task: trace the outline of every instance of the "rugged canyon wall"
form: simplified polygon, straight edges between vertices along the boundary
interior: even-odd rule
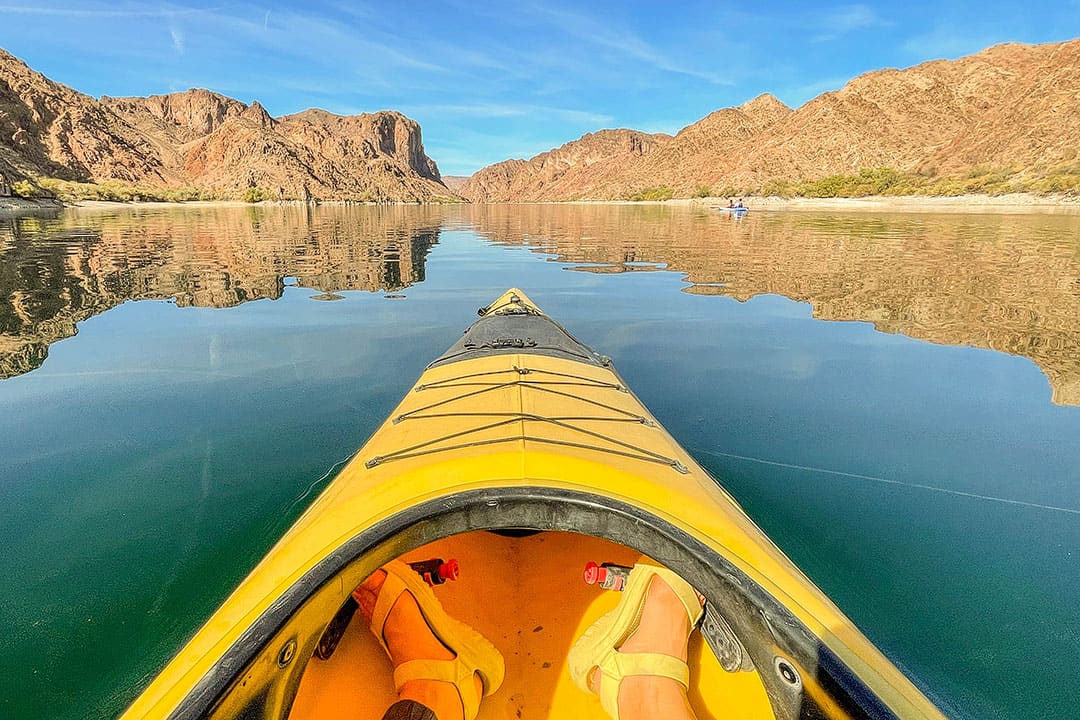
[[[248,104],[202,89],[148,97],[95,99],[50,80],[0,49],[0,173],[8,177],[47,177],[97,183],[115,181],[154,188],[198,187],[226,196],[237,196],[250,187],[259,187],[277,197],[416,202],[458,197],[442,183],[436,163],[425,154],[420,125],[400,113],[388,111],[345,117],[315,109],[275,119],[257,102]]]
[[[625,164],[633,164],[647,156],[670,137],[665,135],[651,135],[631,130],[619,129],[595,132],[528,160],[508,160],[488,167],[475,174],[462,185],[460,193],[476,202],[523,202],[553,199],[574,199],[589,196],[599,188],[611,183]]]
[[[477,171],[461,189],[462,194],[476,202],[524,202],[593,199],[622,199],[649,187],[666,186],[677,196],[688,197],[703,188],[760,187],[776,179],[798,182],[882,167],[929,176],[964,173],[978,166],[1020,168],[1034,171],[1078,161],[1080,144],[1080,40],[1039,45],[1004,44],[954,61],[937,60],[902,70],[889,69],[867,73],[792,110],[767,94],[738,107],[719,110],[672,136],[652,135],[640,152],[631,152],[626,142],[612,143],[605,132],[634,138],[634,130],[596,132],[529,160],[508,160]]]

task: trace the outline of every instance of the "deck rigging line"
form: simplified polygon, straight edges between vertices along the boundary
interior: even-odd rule
[[[490,344],[484,345],[479,344],[464,348],[458,352],[445,354],[436,360],[435,362],[441,365],[445,364],[449,364],[455,359],[471,353],[481,352],[485,349],[505,349],[509,346],[501,346]],[[589,355],[571,350],[563,346],[557,346],[539,345],[534,343],[530,345],[522,345],[520,349],[537,350],[544,350],[582,360],[587,362],[595,359],[589,356]]]
[[[475,378],[514,373],[520,376],[531,375],[548,375],[561,378],[571,379],[599,387],[606,387],[622,391],[627,389],[622,385],[575,374],[513,366],[509,369],[487,371],[467,374],[423,384],[417,386],[416,391],[426,390],[432,388],[465,385],[459,381]]]
[[[656,425],[653,421],[639,414],[597,401],[581,397],[545,386],[549,384],[563,384],[561,383],[549,383],[545,384],[532,382],[513,381],[509,382],[487,385],[483,389],[474,391],[443,400],[400,414],[394,418],[393,423],[396,424],[404,420],[416,417],[425,417],[419,414],[461,400],[497,390],[513,387],[522,387],[568,398],[625,416],[650,427]],[[466,416],[466,413],[446,413],[442,416]]]
[[[590,387],[626,393],[624,385],[571,374],[515,366],[511,369],[469,374],[418,385],[415,392],[437,389],[480,387],[395,416],[392,422],[396,424],[409,420],[459,418],[492,418],[496,421],[451,433],[386,454],[370,458],[364,465],[369,469],[386,462],[440,452],[513,441],[528,441],[584,449],[667,465],[681,473],[688,472],[687,468],[678,460],[607,435],[575,425],[571,421],[629,422],[656,428],[655,422],[645,416],[594,400],[580,397],[550,386],[567,386]],[[429,412],[468,398],[514,387],[553,394],[608,411],[614,415],[581,415],[551,416],[521,412],[448,411]],[[547,423],[597,440],[615,447],[532,436],[525,433],[523,426],[521,433],[505,437],[470,441],[449,445],[442,444],[470,435],[525,422]],[[548,375],[559,379],[550,379],[468,382],[477,378],[514,373],[521,378],[531,374]]]

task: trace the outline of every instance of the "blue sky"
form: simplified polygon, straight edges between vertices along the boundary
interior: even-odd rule
[[[1005,41],[1039,43],[1080,37],[1080,0],[1013,2],[808,3],[650,2],[260,2],[19,2],[0,0],[0,45],[55,80],[92,95],[145,95],[205,87],[247,102],[258,99],[275,117],[315,106],[343,114],[394,108],[421,122],[426,149],[445,175],[464,175],[508,157],[528,157],[601,128],[620,127],[672,133],[716,109],[739,104],[769,91],[793,108],[863,72],[886,67],[907,67],[930,59],[959,57]]]

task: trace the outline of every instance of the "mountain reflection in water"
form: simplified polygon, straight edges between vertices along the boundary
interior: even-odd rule
[[[287,276],[327,300],[346,290],[395,291],[424,280],[424,261],[444,229],[467,228],[498,244],[529,246],[583,271],[607,273],[667,270],[684,273],[691,293],[729,296],[742,301],[767,292],[810,303],[816,319],[872,322],[878,330],[939,343],[987,348],[1031,358],[1049,378],[1054,403],[1080,406],[1080,215],[899,214],[814,212],[757,212],[740,221],[701,207],[578,205],[478,206],[450,207],[222,207],[61,213],[57,218],[0,218],[0,378],[25,373],[43,364],[51,343],[75,334],[77,323],[128,300],[175,298],[177,305],[226,307],[283,294]]]
[[[601,273],[654,271],[657,266],[685,273],[690,293],[727,296],[743,301],[768,292],[812,304],[815,319],[872,322],[878,330],[942,344],[987,348],[1031,358],[1049,378],[1054,403],[1080,406],[1080,215],[854,213],[818,212],[761,213],[739,220],[711,211],[661,207],[585,206],[477,206],[468,208],[468,217],[479,233],[495,242],[532,246],[567,263],[589,263],[571,269]]]
[[[339,290],[399,290],[424,279],[424,259],[439,238],[441,215],[434,208],[396,207],[322,209],[299,206],[261,208],[201,207],[163,212],[65,213],[56,218],[0,218],[0,379],[39,368],[47,357],[49,344],[76,334],[76,324],[128,300],[173,298],[178,306],[229,307],[253,300],[281,298],[287,277],[295,277],[297,285],[322,292],[315,299],[335,299]]]

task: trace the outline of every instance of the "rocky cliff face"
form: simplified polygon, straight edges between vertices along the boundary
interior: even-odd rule
[[[553,199],[574,199],[591,196],[592,189],[610,183],[622,163],[633,164],[653,151],[670,136],[660,134],[652,135],[625,129],[598,131],[528,160],[508,160],[485,168],[472,176],[462,187],[461,194],[477,202],[537,201]]]
[[[73,180],[104,178],[161,185],[177,181],[179,177],[167,169],[155,144],[150,139],[94,99],[48,80],[5,51],[0,50],[0,165],[6,166],[13,176],[47,176]]]
[[[769,132],[757,138],[743,161],[732,168],[742,182],[777,177],[797,179],[856,171],[861,168],[885,166],[904,171],[962,171],[979,164],[996,166],[1049,164],[1075,159],[1080,133],[1080,39],[1065,43],[1030,46],[1008,43],[956,61],[933,61],[904,70],[884,70],[861,75],[836,92],[823,94],[804,105]]]
[[[249,105],[204,89],[141,98],[91,98],[45,78],[0,49],[0,173],[14,177],[49,177],[92,182],[117,181],[154,187],[200,187],[236,196],[249,187],[260,187],[277,196],[417,202],[456,195],[442,184],[437,166],[424,152],[420,126],[396,111],[342,117],[318,109],[274,119],[257,101]]]
[[[249,108],[239,101],[202,89],[193,89],[185,92],[166,95],[155,95],[144,98],[136,97],[115,98],[104,96],[100,101],[109,109],[149,135],[167,139],[177,145],[192,141],[213,133],[228,121],[242,116]],[[262,108],[257,103],[252,103],[256,113]]]
[[[727,186],[758,187],[775,178],[798,181],[856,172],[865,168],[888,167],[904,172],[962,173],[977,165],[1034,167],[1076,161],[1080,144],[1080,40],[1033,46],[1014,44],[1001,45],[955,61],[933,61],[903,70],[882,70],[859,76],[837,91],[823,94],[793,111],[768,94],[738,107],[719,110],[670,137],[653,135],[649,151],[631,155],[616,145],[606,151],[593,134],[527,161],[506,161],[478,171],[461,190],[473,201],[551,201],[581,199],[617,199],[649,187],[668,185],[679,196],[689,196],[702,184],[715,190]],[[572,151],[589,156],[588,171],[554,176],[547,169],[547,157]]]

